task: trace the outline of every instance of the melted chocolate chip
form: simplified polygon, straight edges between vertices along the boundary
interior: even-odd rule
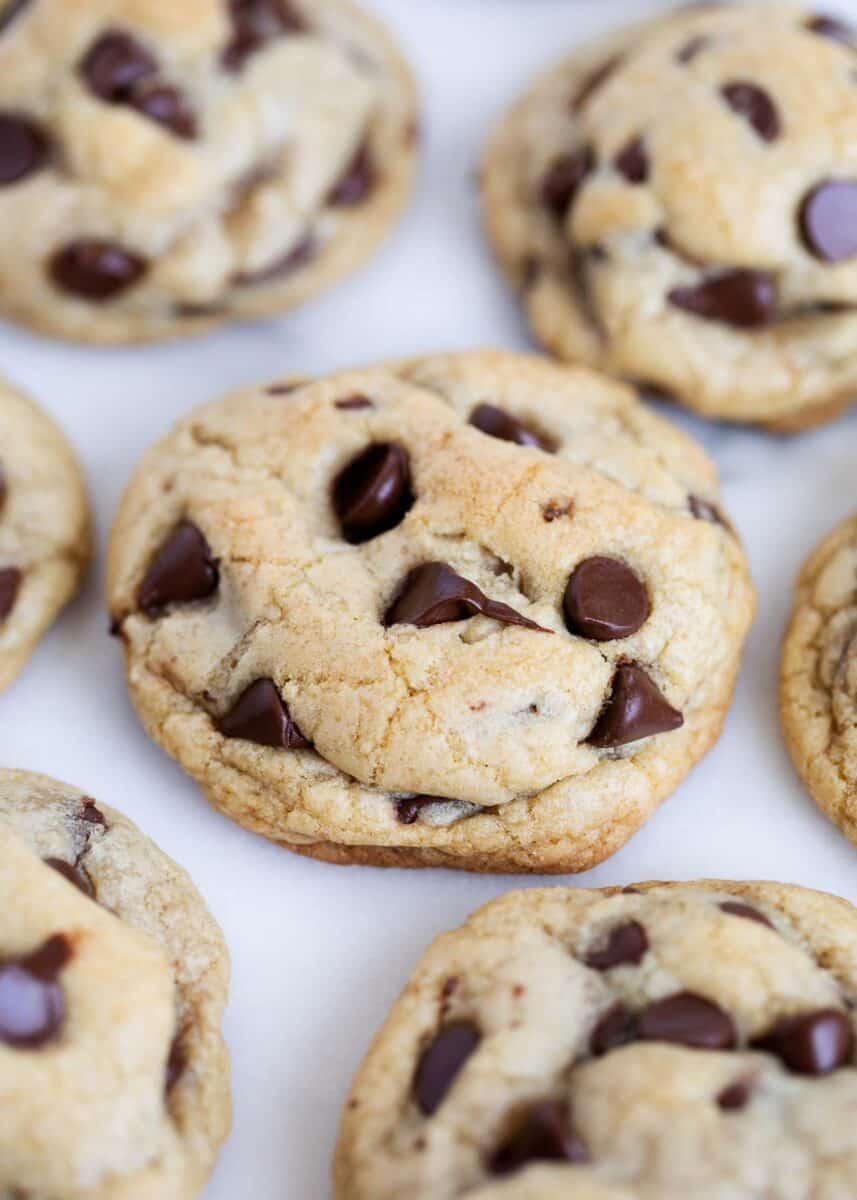
[[[740,328],[757,328],[768,324],[774,315],[777,298],[776,287],[772,277],[762,272],[738,269],[718,274],[692,286],[673,289],[668,296],[669,302],[677,307],[704,319],[722,322]]]
[[[0,33],[3,33],[24,10],[29,7],[32,0],[10,0],[0,14]]]
[[[804,241],[810,253],[824,262],[835,263],[854,257],[857,253],[857,182],[844,180],[828,180],[815,187],[803,201],[799,216],[800,227]]]
[[[637,1026],[637,1035],[640,1039],[681,1045],[704,1050],[725,1050],[734,1048],[737,1043],[737,1032],[732,1018],[716,1004],[693,992],[681,992],[651,1003],[639,1016]]]
[[[288,34],[305,32],[308,24],[290,0],[229,0],[229,11],[233,29],[232,38],[222,54],[222,63],[227,70],[236,71],[242,68],[247,58],[273,39]]]
[[[182,1041],[182,1033],[177,1033],[171,1044],[165,1071],[165,1094],[169,1094],[176,1085],[184,1072],[187,1064],[186,1057]]]
[[[604,943],[590,950],[584,960],[588,967],[603,972],[620,965],[638,965],[648,951],[649,943],[645,929],[639,922],[632,920],[613,928]]]
[[[755,1047],[769,1052],[778,1057],[789,1071],[800,1075],[819,1076],[828,1074],[847,1064],[851,1057],[853,1038],[850,1021],[844,1012],[834,1009],[824,1009],[785,1019],[778,1023],[768,1034],[754,1042]]]
[[[10,113],[0,114],[0,187],[14,184],[36,172],[43,166],[48,156],[48,141],[46,136],[38,125],[28,118]]]
[[[55,857],[45,858],[45,863],[62,876],[80,891],[90,898],[94,898],[94,889],[90,878],[83,868]]]
[[[757,909],[750,905],[744,903],[733,901],[728,901],[720,904],[720,908],[724,913],[753,921],[773,929],[773,925],[769,919]]]
[[[439,624],[464,620],[476,615],[482,615],[502,623],[519,626],[542,632],[548,632],[507,605],[490,599],[474,584],[466,580],[445,563],[431,562],[414,568],[408,575],[399,594],[385,614],[384,625],[408,624],[423,628]]]
[[[553,451],[553,445],[545,438],[501,408],[488,404],[480,404],[471,413],[469,424],[491,437],[525,446],[532,446],[548,451]]]
[[[690,39],[680,48],[676,54],[676,58],[679,63],[683,65],[687,65],[691,62],[703,51],[711,44],[711,38],[704,35],[699,35]]]
[[[810,32],[844,43],[849,46],[853,46],[857,40],[857,31],[850,25],[840,18],[820,14],[807,20],[805,26]]]
[[[630,141],[614,159],[614,165],[617,171],[630,183],[635,185],[645,183],[649,177],[650,165],[645,143],[643,137],[636,137]]]
[[[129,102],[132,107],[146,117],[169,130],[178,137],[188,140],[193,139],[197,133],[197,124],[195,115],[186,96],[176,87],[154,81],[149,81],[135,88]]]
[[[16,1049],[33,1049],[44,1045],[59,1033],[65,1018],[65,1003],[63,991],[56,978],[71,958],[71,947],[64,935],[55,935],[30,956],[0,963],[0,1041]]]
[[[760,87],[748,81],[734,81],[721,87],[721,93],[732,110],[748,122],[763,141],[772,142],[778,139],[781,131],[781,123],[778,110],[770,95]]]
[[[588,145],[575,151],[561,156],[554,161],[545,174],[541,183],[541,198],[543,204],[556,220],[560,221],[564,219],[576,195],[586,178],[595,168],[596,163],[594,151]]]
[[[750,1081],[743,1079],[725,1087],[716,1097],[717,1104],[723,1111],[740,1111],[747,1107],[751,1094],[751,1085]]]
[[[567,1162],[581,1164],[590,1161],[587,1148],[572,1127],[568,1107],[559,1101],[546,1100],[532,1106],[526,1113],[514,1131],[500,1147],[491,1159],[490,1170],[497,1175],[508,1175],[534,1162]]]
[[[633,570],[620,560],[611,557],[595,556],[582,561],[571,575],[564,594],[564,609],[566,625],[572,633],[601,642],[626,638],[637,632],[650,616],[651,608],[646,588]]]
[[[141,610],[149,616],[157,616],[170,604],[185,604],[210,597],[217,589],[219,582],[219,569],[203,534],[195,524],[188,520],[183,520],[174,529],[158,550],[151,561],[138,591],[138,603]]]
[[[675,730],[683,725],[683,715],[668,703],[646,672],[636,664],[621,664],[614,673],[611,694],[588,739],[589,744],[597,748],[611,748],[621,746],[656,734]]]
[[[124,103],[129,100],[136,84],[155,75],[159,67],[153,55],[132,35],[118,30],[112,30],[104,34],[92,45],[80,64],[80,70],[91,91],[101,99],[111,103]]]
[[[239,286],[251,286],[279,280],[285,278],[314,259],[317,252],[317,244],[311,233],[284,255],[267,266],[255,272],[239,272],[234,278],[234,283]]]
[[[255,681],[244,691],[226,715],[217,722],[218,731],[227,738],[240,739],[275,748],[289,750],[305,748],[310,745],[294,722],[273,681],[267,677]]]
[[[429,796],[399,797],[395,802],[396,819],[403,825],[410,825],[415,823],[424,809],[438,802],[445,802],[438,798]]]
[[[414,1080],[414,1092],[417,1104],[423,1115],[432,1116],[439,1108],[466,1062],[477,1048],[481,1040],[481,1036],[477,1028],[469,1022],[459,1022],[443,1028],[422,1053],[416,1069]]]
[[[571,112],[578,113],[600,88],[615,72],[623,61],[623,55],[616,55],[602,64],[588,75],[582,85],[573,96],[571,103]]]
[[[337,207],[352,207],[362,204],[372,194],[377,182],[377,172],[368,143],[363,143],[355,153],[338,182],[334,185],[327,198],[328,204]]]
[[[345,411],[356,411],[370,409],[374,407],[373,403],[367,396],[360,394],[355,394],[351,396],[335,402],[335,407],[340,410]]]
[[[633,1041],[635,1034],[635,1023],[632,1015],[623,1004],[617,1002],[605,1011],[596,1024],[590,1037],[590,1049],[593,1056],[601,1056],[618,1047]]]
[[[375,443],[351,460],[335,479],[333,486],[333,506],[341,525],[343,536],[351,544],[361,544],[389,531],[401,522],[414,503],[410,479],[409,457],[404,448],[395,443]]]
[[[0,622],[6,621],[13,608],[19,591],[22,576],[20,570],[16,568],[0,568]]]
[[[55,285],[69,294],[94,302],[110,300],[134,285],[143,277],[147,268],[146,260],[116,243],[95,239],[82,239],[68,244],[54,253],[49,263],[49,273]]]

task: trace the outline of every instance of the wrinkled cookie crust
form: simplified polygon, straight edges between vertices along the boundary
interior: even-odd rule
[[[792,620],[784,642],[781,675],[781,719],[786,740],[796,768],[818,804],[856,845],[857,841],[857,515],[842,522],[813,553],[800,572]]]
[[[88,508],[83,477],[72,450],[54,423],[33,404],[0,380],[0,688],[5,687],[19,672],[46,630],[76,590],[89,557],[90,543]]]
[[[220,1027],[228,986],[228,956],[222,935],[188,876],[121,814],[56,781],[30,773],[2,770],[0,774],[0,888],[3,916],[0,938],[0,1087],[4,1114],[0,1135],[0,1199],[5,1200],[188,1200],[199,1195],[230,1125],[229,1067]]]
[[[647,883],[619,890],[545,889],[511,893],[479,910],[462,928],[439,938],[421,961],[361,1067],[345,1109],[334,1169],[336,1200],[679,1200],[794,1200],[798,1197],[848,1197],[857,1179],[855,1024],[857,997],[857,912],[840,898],[780,884],[709,881],[677,884]]]
[[[802,6],[788,3],[693,5],[576,53],[539,80],[496,130],[486,151],[482,188],[486,228],[508,281],[519,293],[539,341],[561,358],[589,363],[675,399],[706,416],[795,430],[830,418],[852,403],[857,386],[857,93],[853,82],[857,32]]]
[[[408,69],[385,29],[348,0],[110,0],[94,4],[70,4],[63,0],[18,0],[0,14],[0,234],[5,248],[0,270],[0,312],[22,323],[64,338],[100,343],[132,342],[191,334],[235,319],[269,315],[299,304],[362,264],[385,238],[410,192],[417,141],[415,89]]]
[[[248,391],[195,411],[145,457],[127,489],[110,542],[108,591],[111,614],[124,645],[130,692],[147,731],[199,781],[210,801],[240,823],[303,853],[343,862],[454,866],[479,870],[567,871],[588,868],[622,846],[719,735],[755,600],[742,549],[719,509],[715,469],[695,443],[638,403],[629,390],[585,370],[570,371],[534,358],[485,351],[418,360]]]

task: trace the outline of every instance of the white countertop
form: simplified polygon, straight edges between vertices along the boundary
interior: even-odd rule
[[[119,645],[107,637],[101,554],[84,591],[44,642],[20,680],[0,698],[0,763],[53,774],[127,812],[192,874],[225,930],[232,951],[234,978],[226,1029],[233,1056],[236,1123],[205,1200],[324,1200],[341,1103],[364,1050],[419,955],[435,934],[460,922],[472,908],[507,889],[545,881],[426,871],[421,873],[332,867],[299,858],[243,831],[209,809],[193,783],[145,737],[126,700]],[[408,217],[367,270],[295,315],[182,344],[125,351],[97,351],[52,343],[0,328],[0,368],[36,396],[64,427],[86,463],[101,553],[121,489],[142,451],[182,413],[230,388],[291,371],[319,372],[401,354],[487,345],[527,348],[529,338],[513,301],[499,283],[480,235],[473,173],[487,128],[533,74],[577,41],[662,6],[641,0],[375,0],[414,62],[424,93],[425,159],[422,180]],[[676,417],[705,443],[722,470],[727,507],[747,545],[761,600],[734,707],[719,745],[630,844],[596,871],[567,882],[596,886],[650,878],[738,877],[774,878],[838,892],[857,903],[857,853],[812,804],[792,771],[779,731],[776,694],[779,647],[798,565],[823,534],[856,505],[857,409],[831,426],[790,439]],[[857,0],[825,0],[824,8],[857,16]]]

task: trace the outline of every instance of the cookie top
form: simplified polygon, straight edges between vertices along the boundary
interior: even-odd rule
[[[820,421],[852,401],[857,379],[857,94],[853,79],[857,35],[842,23],[789,2],[695,5],[577,52],[536,83],[497,129],[488,146],[483,181],[484,212],[491,240],[540,340],[559,356],[590,363],[672,396],[704,415],[792,428]]]
[[[799,576],[793,615],[784,645],[781,674],[781,717],[786,740],[795,764],[816,801],[856,844],[857,840],[857,515],[844,520],[820,545],[805,564]]]
[[[89,518],[84,482],[73,451],[52,421],[32,403],[0,380],[0,688],[9,683],[20,670],[44,632],[77,587],[89,556]]]
[[[92,342],[138,341],[195,332],[232,318],[267,314],[293,306],[357,266],[376,249],[404,202],[410,186],[415,150],[415,95],[408,70],[383,28],[347,0],[182,0],[102,0],[88,5],[57,0],[14,0],[0,14],[0,235],[6,248],[0,268],[0,312],[52,334]]]
[[[703,1200],[786,1200],[799,1196],[847,1196],[857,1175],[853,1114],[857,1099],[857,912],[841,898],[777,884],[712,882],[649,884],[618,890],[548,889],[511,893],[480,910],[461,928],[438,939],[422,960],[367,1056],[347,1102],[335,1164],[335,1200],[390,1200],[406,1194],[414,1200],[682,1200],[690,1194]]]
[[[221,934],[188,876],[121,815],[53,779],[4,769],[0,773],[0,889],[3,917],[0,933],[0,1076],[5,1103],[0,1138],[0,1198],[59,1196],[69,1200],[144,1200],[154,1196],[182,1200],[198,1197],[229,1124],[229,1070],[220,1028],[228,981],[228,957]]]
[[[291,845],[373,861],[439,862],[490,869],[580,869],[621,846],[718,734],[754,603],[744,553],[720,512],[715,469],[696,444],[638,403],[629,391],[588,371],[560,369],[536,358],[486,352],[423,359],[246,392],[194,412],[145,457],[127,490],[111,538],[108,599],[125,647],[131,694],[150,733],[200,781],[212,801],[243,824]]]

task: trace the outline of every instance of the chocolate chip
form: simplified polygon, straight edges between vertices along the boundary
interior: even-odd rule
[[[610,931],[606,941],[588,952],[584,960],[588,967],[603,972],[620,965],[638,965],[648,951],[649,943],[645,928],[638,922],[633,920],[617,926]]]
[[[81,892],[90,898],[94,897],[94,889],[90,878],[83,868],[54,857],[44,859],[46,864],[61,875]]]
[[[724,913],[753,921],[773,929],[773,926],[770,920],[756,908],[747,904],[733,901],[728,901],[720,904],[720,908]]]
[[[439,624],[464,620],[478,614],[500,622],[543,632],[548,632],[507,605],[490,599],[474,584],[466,580],[445,563],[431,562],[414,568],[408,575],[397,597],[385,614],[384,623],[388,627],[397,624],[407,624],[423,628]]]
[[[241,272],[235,275],[234,284],[241,286],[252,286],[282,279],[288,276],[313,260],[317,252],[317,244],[314,237],[310,234],[284,255],[260,270],[252,272]]]
[[[229,11],[233,29],[232,38],[222,54],[222,63],[227,70],[236,71],[242,68],[247,58],[273,39],[291,33],[306,32],[307,24],[303,17],[289,0],[229,0]]]
[[[844,180],[828,180],[815,187],[804,200],[800,209],[799,222],[804,241],[811,254],[823,261],[831,263],[843,261],[857,255],[857,182]]]
[[[375,443],[351,460],[335,479],[333,487],[333,505],[340,522],[344,538],[352,544],[361,544],[390,530],[401,522],[414,503],[410,480],[409,456],[404,448],[395,443]]]
[[[551,452],[554,447],[551,442],[501,408],[488,404],[480,404],[471,413],[469,424],[491,437],[525,446],[532,446]]]
[[[635,185],[645,183],[649,176],[650,165],[644,138],[635,136],[614,159],[614,165],[617,171],[630,183]]]
[[[578,191],[589,174],[595,169],[596,163],[595,154],[591,147],[585,146],[575,151],[558,157],[547,170],[541,182],[541,198],[544,205],[554,218],[560,221],[564,219]]]
[[[439,798],[429,796],[399,797],[395,802],[396,819],[403,825],[411,825],[417,821],[423,809],[441,801]]]
[[[581,1164],[590,1161],[587,1148],[572,1127],[567,1106],[559,1101],[546,1100],[531,1106],[512,1134],[500,1147],[491,1159],[490,1170],[497,1175],[508,1175],[534,1162],[567,1162]]]
[[[94,825],[106,830],[107,828],[107,823],[105,818],[101,811],[91,799],[86,798],[83,802],[81,810],[79,814],[79,820],[91,825]]]
[[[690,511],[694,518],[716,524],[728,529],[730,528],[719,508],[715,504],[696,495],[691,494],[688,498],[688,504]]]
[[[849,1017],[843,1012],[835,1009],[824,1009],[785,1019],[780,1022],[766,1035],[753,1043],[754,1047],[770,1052],[780,1059],[789,1071],[797,1074],[813,1076],[826,1075],[847,1064],[851,1057],[853,1038]]]
[[[219,568],[200,529],[191,521],[183,520],[174,529],[160,547],[152,559],[138,591],[138,603],[141,610],[149,616],[157,616],[170,604],[184,604],[210,597],[217,589],[219,582]]]
[[[95,302],[109,300],[136,284],[146,272],[147,264],[145,259],[115,243],[96,239],[82,239],[68,244],[55,253],[49,262],[49,273],[57,287],[73,295]]]
[[[44,165],[48,155],[48,140],[39,126],[27,117],[6,113],[0,115],[0,187],[16,183],[37,171]]]
[[[573,500],[562,501],[558,500],[552,500],[542,506],[542,512],[543,518],[547,523],[551,523],[563,517],[572,515],[574,508]]]
[[[152,81],[148,81],[135,88],[129,102],[133,108],[149,119],[168,129],[178,137],[188,140],[195,138],[197,131],[196,117],[186,96],[176,87]]]
[[[692,61],[704,50],[711,44],[711,38],[704,35],[698,35],[687,41],[679,50],[676,54],[676,58],[679,63],[686,65]]]
[[[0,568],[0,622],[6,621],[14,606],[19,591],[22,575],[18,568]]]
[[[422,1053],[416,1069],[414,1080],[414,1092],[417,1104],[424,1115],[431,1116],[437,1111],[466,1062],[477,1048],[481,1040],[481,1035],[475,1026],[468,1022],[459,1022],[443,1028]]]
[[[734,81],[721,87],[721,94],[734,112],[748,121],[762,140],[769,142],[777,140],[781,131],[781,125],[778,109],[769,94],[757,85],[747,81]]]
[[[604,556],[594,556],[583,561],[576,567],[569,580],[564,595],[564,609],[566,625],[572,633],[601,642],[629,637],[640,629],[650,615],[651,608],[646,588],[632,569],[618,559]]]
[[[376,185],[378,177],[368,142],[365,142],[358,148],[339,180],[334,186],[327,197],[327,203],[336,207],[354,207],[364,202],[370,196]]]
[[[590,1051],[596,1057],[606,1054],[611,1050],[632,1041],[635,1035],[635,1023],[632,1014],[618,1001],[604,1012],[594,1027],[590,1037]]]
[[[716,1004],[693,992],[680,992],[650,1004],[638,1017],[637,1035],[640,1039],[677,1044],[704,1050],[723,1050],[735,1048],[737,1041],[737,1032],[732,1018]]]
[[[587,741],[596,748],[612,748],[628,744],[646,737],[680,728],[684,722],[682,714],[668,703],[647,673],[636,664],[620,664],[613,675],[611,694]]]
[[[704,319],[718,321],[741,328],[756,328],[766,325],[773,317],[777,299],[776,286],[771,276],[759,271],[736,269],[713,276],[693,286],[672,289],[667,297],[671,304]]]
[[[268,678],[261,678],[253,682],[241,695],[226,715],[217,722],[218,731],[227,738],[240,739],[275,748],[289,750],[305,748],[310,745],[294,722],[273,681]]]
[[[807,20],[804,26],[811,32],[853,46],[857,40],[857,31],[842,19],[826,15],[818,15]]]
[[[182,1034],[178,1032],[172,1041],[165,1070],[165,1094],[169,1094],[178,1082],[186,1067],[187,1063],[182,1040]]]
[[[100,37],[87,52],[80,65],[80,70],[90,89],[96,96],[110,103],[124,103],[128,101],[136,84],[157,74],[158,65],[153,55],[132,35],[118,30],[111,30]]]
[[[374,408],[373,402],[367,397],[361,394],[355,394],[351,396],[335,402],[335,408],[345,411],[356,411]]]
[[[4,32],[12,23],[30,4],[32,0],[10,0],[0,14],[0,33]]]
[[[573,96],[571,103],[571,112],[578,113],[607,80],[612,76],[621,64],[624,56],[616,55],[602,64],[588,75],[582,85]]]
[[[64,935],[55,935],[30,956],[0,963],[0,1041],[14,1048],[31,1049],[41,1046],[57,1035],[65,1019],[65,1003],[63,991],[56,978],[71,957],[71,947]]]
[[[739,1080],[725,1088],[717,1095],[716,1100],[719,1107],[725,1111],[740,1111],[747,1107],[751,1093],[751,1083],[747,1080]]]

